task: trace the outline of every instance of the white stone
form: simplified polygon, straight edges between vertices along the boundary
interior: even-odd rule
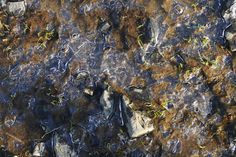
[[[5,7],[6,5],[6,0],[0,0],[0,5],[1,7]]]
[[[93,96],[94,92],[92,89],[86,88],[85,90],[84,88],[84,93],[89,94],[87,95]]]
[[[58,135],[55,135],[54,140],[55,146],[54,144],[54,149],[56,156],[57,157],[76,157],[78,156],[74,150],[72,150],[70,146],[65,143],[61,143],[59,138]]]
[[[230,7],[230,14],[231,12],[230,17],[232,19],[236,19],[236,2],[234,0],[234,4]]]
[[[146,117],[140,112],[133,112],[132,115],[133,113],[132,117],[130,117],[129,116],[127,125],[128,131],[128,132],[131,138],[134,138],[139,137],[148,133],[152,132],[154,129],[153,124],[151,124],[151,119],[147,117]]]
[[[125,111],[125,112],[127,119],[126,126],[128,130],[129,136],[132,138],[140,137],[141,136],[151,132],[154,130],[154,127],[152,123],[150,118],[145,116],[144,113],[140,112],[141,111],[136,111],[132,110],[132,114],[128,114],[127,110],[128,108],[131,109],[130,107],[135,105],[132,103],[128,104],[124,102],[129,102],[126,100],[128,99],[124,97],[126,96],[123,97],[124,101],[123,100],[125,107],[124,105]]]
[[[43,157],[45,149],[45,145],[42,141],[41,143],[38,143],[35,147],[33,152],[33,156],[36,157]]]
[[[111,98],[111,93],[109,91],[105,90],[103,93],[103,94],[100,99],[100,102],[103,106],[104,113],[107,119],[108,117],[109,119],[110,114],[112,113],[113,107],[114,102],[113,101]]]
[[[226,38],[229,42],[231,51],[234,51],[232,52],[236,51],[236,43],[235,45],[236,41],[236,34],[231,32],[226,32],[225,38],[226,36]]]
[[[26,10],[26,3],[25,1],[21,1],[19,2],[9,2],[7,3],[8,11],[11,15],[12,14],[16,16],[20,16],[24,15],[24,14]]]

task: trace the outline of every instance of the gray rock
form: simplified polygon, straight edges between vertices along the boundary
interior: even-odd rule
[[[53,22],[49,22],[51,23],[47,24],[46,29],[48,31],[53,32],[55,28],[55,24]]]
[[[73,150],[72,150],[70,146],[65,143],[60,142],[60,137],[57,135],[55,135],[54,140],[54,149],[56,156],[57,157],[77,157],[77,153]]]
[[[203,78],[202,70],[198,68],[194,68],[191,72],[187,72],[184,74],[184,78],[183,83],[186,85],[183,85],[181,89],[176,93],[174,94],[178,95],[175,100],[173,100],[175,108],[185,108],[196,113],[199,118],[206,118],[212,111],[212,101],[213,95],[209,90],[204,81],[204,76]],[[172,100],[171,97],[170,100]]]
[[[7,126],[9,128],[13,126],[15,124],[16,120],[16,116],[8,115],[10,116],[6,116],[4,122],[5,126]]]
[[[21,1],[19,2],[8,2],[7,5],[8,9],[7,7],[9,13],[16,16],[20,16],[24,15],[24,14],[26,10],[26,3],[25,1]]]
[[[226,11],[224,15],[224,18],[227,20],[231,20],[236,19],[236,1],[235,0],[233,1],[228,1],[229,9],[227,10]]]
[[[231,140],[229,149],[230,149],[232,156],[236,154],[236,139],[232,140]]]
[[[0,0],[0,5],[1,7],[5,7],[6,5],[6,0]]]
[[[84,91],[85,94],[89,94],[87,95],[93,96],[94,92],[93,90],[89,88],[85,88]]]
[[[147,156],[146,153],[139,149],[137,149],[132,151],[127,155],[130,157],[146,157]]]
[[[170,152],[174,154],[182,152],[181,151],[181,142],[178,140],[172,140],[167,142],[167,147],[169,148]]]
[[[147,117],[146,117],[141,113],[143,112],[133,112],[133,114],[130,118],[129,116],[128,123],[126,125],[128,129],[128,134],[129,132],[130,137],[134,138],[139,137],[143,135],[153,131],[154,129],[153,125],[150,123],[151,119]]]
[[[27,0],[27,8],[34,9],[32,10],[36,10],[40,9],[41,1],[39,0]]]
[[[106,90],[105,90],[101,98],[100,97],[100,102],[103,106],[103,111],[105,115],[106,118],[110,118],[109,117],[113,110],[113,106],[114,102],[112,98],[111,97],[112,93]]]
[[[176,109],[177,108],[185,108],[196,113],[199,118],[207,118],[207,114],[208,116],[212,111],[212,103],[211,101],[213,97],[212,93],[208,91],[200,93],[201,90],[197,88],[201,88],[200,84],[196,87],[192,86],[187,87],[183,87],[179,93],[179,99],[175,101],[174,105]]]
[[[41,142],[42,143],[38,143],[35,147],[33,152],[33,156],[36,157],[43,157],[45,152],[45,143]]]
[[[224,15],[224,19],[229,23],[230,23],[231,28],[230,26],[229,29],[228,28],[225,34],[226,39],[229,41],[231,51],[236,51],[236,33],[235,35],[236,29],[236,2],[235,0],[233,1],[228,1],[228,2],[227,6],[228,4],[229,9],[225,11]]]
[[[128,130],[128,133],[131,138],[134,138],[139,137],[150,132],[154,130],[153,124],[151,124],[151,119],[147,117],[140,111],[136,111],[132,110],[133,103],[130,103],[130,100],[125,96],[123,96],[123,107],[120,107],[124,109],[119,111],[120,113],[124,112],[125,114],[125,119],[128,121],[125,121],[125,124]],[[112,93],[107,90],[105,90],[101,98],[100,97],[100,102],[103,106],[104,113],[106,118],[110,118],[108,117],[112,114],[114,107],[114,100],[112,97]],[[123,121],[123,116],[121,118]]]
[[[231,51],[236,51],[236,43],[235,45],[236,41],[236,33],[232,32],[226,32],[226,35],[225,36],[228,41],[229,41]]]
[[[101,28],[101,31],[104,33],[108,31],[110,27],[111,27],[109,23],[105,23]]]
[[[151,119],[145,116],[143,112],[137,111],[132,110],[133,103],[130,103],[128,99],[125,97],[123,97],[124,100],[125,112],[127,119],[126,128],[127,126],[128,132],[130,137],[133,138],[139,137],[145,134],[152,132],[154,129],[154,127],[152,123],[151,124]],[[129,114],[129,109],[131,109],[132,111],[131,112],[133,113]]]

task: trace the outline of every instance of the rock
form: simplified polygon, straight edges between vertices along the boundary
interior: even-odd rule
[[[102,28],[101,26],[101,31],[104,33],[106,33],[110,28],[111,27],[109,23],[105,22],[107,23],[103,24]]]
[[[173,8],[175,9],[173,10],[175,14],[180,15],[182,15],[184,11],[184,7],[177,3],[178,4],[175,4]]]
[[[236,139],[235,139],[231,141],[230,144],[230,148],[229,148],[231,152],[231,154],[232,156],[236,154]]]
[[[68,144],[64,143],[61,142],[60,139],[59,135],[56,134],[54,138],[54,149],[56,156],[57,157],[77,157],[77,155],[75,151],[71,149],[71,148]]]
[[[226,38],[229,42],[231,51],[236,51],[236,43],[235,45],[236,41],[236,33],[230,32],[226,32],[225,38],[226,36]]]
[[[43,157],[45,152],[45,144],[43,142],[36,144],[36,145],[33,152],[33,156],[36,157]]]
[[[132,138],[140,137],[141,136],[150,132],[154,130],[153,124],[151,124],[151,119],[147,117],[140,111],[134,111],[130,108],[135,104],[130,103],[129,99],[127,97],[123,96],[123,101],[122,99],[123,104],[123,108],[119,106],[120,110],[119,109],[120,114],[119,114],[121,119],[127,119],[126,123],[125,121],[126,128],[127,126],[129,136]],[[112,93],[105,90],[101,98],[100,99],[100,103],[103,105],[104,113],[107,119],[111,115],[114,109],[114,101],[115,101],[112,96]],[[124,115],[121,113],[125,113],[125,117],[124,117],[120,115]]]
[[[15,16],[20,16],[24,15],[24,14],[26,10],[26,2],[24,1],[21,1],[17,2],[9,2],[7,3],[8,11],[9,13]]]
[[[41,8],[40,7],[41,1],[39,0],[27,0],[27,8],[29,8],[33,10],[37,10]]]
[[[236,2],[235,4],[236,1],[234,0],[233,2],[232,0],[227,2],[229,4],[227,4],[229,8],[229,9],[225,11],[224,16],[225,19],[228,20],[235,20],[236,18]]]
[[[94,92],[93,90],[89,88],[85,88],[84,91],[84,93],[89,94],[87,95],[93,96]]]
[[[198,113],[204,118],[208,117],[206,116],[210,114],[212,110],[212,106],[211,99],[212,97],[206,94],[203,94],[201,95],[198,97],[197,96],[197,100],[194,101],[192,105],[193,105],[194,111],[194,112]]]
[[[235,41],[236,23],[235,5],[232,0],[228,6],[224,7],[223,0],[198,0],[194,1],[180,0],[148,0],[128,1],[106,0],[80,1],[70,0],[66,1],[38,0],[0,0],[0,35],[1,47],[4,51],[0,56],[0,118],[2,122],[0,134],[0,145],[6,145],[6,150],[19,156],[53,156],[57,157],[78,156],[128,156],[132,157],[169,156],[221,156],[227,152],[234,155],[236,151],[235,129],[236,73],[236,60],[235,55],[224,48],[229,43],[232,51],[236,51]],[[220,16],[222,8],[226,9],[230,8],[225,17],[226,21]],[[35,143],[33,150],[28,145],[40,138],[43,143]],[[224,31],[229,22],[231,27]],[[225,35],[229,42],[225,45]]]
[[[154,129],[154,127],[152,123],[151,124],[151,119],[145,116],[143,112],[131,110],[133,109],[131,108],[133,105],[133,104],[128,102],[128,99],[123,97],[124,99],[123,103],[124,101],[125,114],[127,119],[127,123],[125,123],[128,130],[129,136],[132,138],[140,137],[141,136],[148,133],[152,132]]]
[[[231,51],[236,51],[236,43],[235,45],[236,41],[235,32],[236,32],[235,28],[236,24],[236,1],[228,1],[228,2],[227,6],[228,4],[229,9],[225,11],[224,15],[224,19],[229,23],[230,23],[229,27],[226,31],[225,36],[226,38],[229,42],[230,47]]]
[[[151,119],[147,117],[146,117],[141,113],[143,112],[133,112],[131,117],[128,117],[131,119],[128,119],[128,123],[126,125],[128,129],[128,134],[129,132],[130,137],[134,138],[139,137],[143,135],[153,131],[154,129],[153,125],[151,124],[150,123]]]
[[[178,94],[182,95],[178,97],[180,98],[179,100],[181,101],[175,101],[177,105],[175,106],[182,106],[180,105],[181,103],[183,104],[188,108],[196,113],[202,118],[206,118],[212,111],[212,102],[213,95],[209,90],[204,81],[204,76],[203,78],[202,70],[199,68],[194,68],[191,72],[187,71],[184,75],[184,83],[189,84],[186,86],[182,86],[182,88],[180,92],[178,92]]]
[[[6,0],[1,0],[0,2],[0,6],[3,7],[7,6],[6,5]]]
[[[146,155],[142,150],[138,149],[131,151],[128,155],[128,157],[146,157]]]
[[[170,153],[177,154],[175,153],[180,153],[181,151],[181,142],[178,140],[170,140],[172,141],[168,141],[167,144],[168,149],[172,152]]]
[[[8,116],[6,116],[4,122],[5,126],[9,127],[9,128],[15,124],[16,120],[16,116],[10,115]]]
[[[110,118],[109,117],[113,110],[113,106],[114,102],[111,96],[112,96],[112,93],[106,90],[103,92],[103,94],[100,99],[100,102],[103,106],[103,110],[106,118]]]

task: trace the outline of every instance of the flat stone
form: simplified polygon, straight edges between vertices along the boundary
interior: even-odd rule
[[[7,3],[8,11],[9,13],[16,16],[20,16],[24,15],[24,14],[26,10],[26,3],[25,1],[22,1],[18,2],[9,2]]]
[[[146,117],[140,112],[133,112],[131,117],[129,117],[128,122],[127,124],[126,122],[127,129],[128,127],[128,132],[131,138],[134,138],[139,137],[145,134],[152,132],[154,129],[153,125],[150,123],[151,119],[147,117]]]
[[[54,148],[56,156],[57,157],[74,157],[78,156],[75,154],[77,153],[73,151],[70,146],[65,143],[61,143],[60,140],[60,138],[57,134],[54,138],[54,142],[55,142]]]
[[[236,38],[235,33],[236,29],[235,31],[236,21],[236,2],[235,0],[233,1],[228,1],[229,8],[225,11],[224,15],[223,15],[225,19],[229,24],[230,22],[230,26],[226,31],[225,36],[226,38],[229,42],[230,47],[231,51],[236,51]]]
[[[1,7],[5,7],[6,5],[6,0],[0,0],[0,5]]]
[[[132,138],[136,138],[151,132],[154,130],[154,127],[152,123],[150,118],[145,116],[143,112],[137,111],[132,110],[133,109],[129,107],[133,106],[133,104],[131,102],[129,105],[127,98],[124,98],[125,106],[125,112],[127,119],[126,127],[127,127],[129,135]],[[131,113],[129,113],[128,109],[132,109]]]
[[[236,34],[232,32],[227,32],[225,36],[226,38],[229,42],[231,51],[236,51],[236,43],[235,45],[236,41]]]
[[[181,152],[181,142],[178,140],[172,140],[167,142],[167,146],[172,153],[175,154]]]
[[[87,95],[93,96],[94,92],[93,90],[89,88],[85,88],[84,91],[84,93],[89,94]]]
[[[112,97],[111,99],[111,94],[113,94],[108,91],[106,89],[100,99],[100,104],[104,105],[103,106],[103,111],[105,115],[106,118],[109,118],[110,114],[111,114],[113,109],[113,105],[114,103]]]
[[[42,143],[38,143],[35,147],[33,152],[33,156],[37,157],[41,157],[44,156],[45,148],[45,143],[41,142]]]
[[[236,19],[236,1],[234,0],[234,2],[230,1],[229,0],[228,5],[231,5],[227,11],[225,12],[224,17],[227,21],[228,20]]]

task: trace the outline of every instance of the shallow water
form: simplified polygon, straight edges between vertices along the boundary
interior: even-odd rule
[[[2,7],[0,11],[0,47],[2,51],[0,55],[0,115],[1,119],[0,134],[1,156],[13,155],[24,156],[32,156],[38,144],[43,143],[44,148],[41,152],[43,156],[133,156],[234,156],[236,144],[235,111],[236,98],[235,73],[236,61],[234,53],[230,51],[224,33],[230,24],[221,17],[225,9],[225,0],[219,0],[122,0],[118,1],[110,0],[72,0],[68,1],[60,0],[27,0],[26,11],[22,16],[13,16],[7,10],[7,6]],[[129,117],[125,111],[132,116],[137,112],[141,113],[150,118],[154,127],[153,131],[136,138],[131,138],[127,125]],[[112,93],[106,103],[111,102],[112,106],[106,108],[100,101],[106,91]],[[133,106],[126,111],[124,97],[128,99]]]

